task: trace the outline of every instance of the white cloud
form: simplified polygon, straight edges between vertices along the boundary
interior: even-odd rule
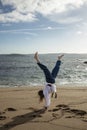
[[[39,2],[39,6],[37,7],[38,11],[39,12],[43,14],[44,15],[50,15],[51,14],[64,12],[70,8],[67,8],[67,5],[70,5],[71,9],[73,7],[79,8],[82,4],[84,4],[85,1],[83,0],[61,0],[63,1],[59,0],[50,0],[46,1],[44,0],[40,0]]]
[[[2,3],[2,12],[4,12],[0,14],[0,21],[3,22],[18,22],[22,21],[23,22],[28,22],[29,20],[29,22],[37,20],[37,19],[34,13],[35,7],[36,9],[37,0],[36,1],[35,3],[35,0],[24,0],[26,1],[22,0],[3,0]],[[10,7],[7,7],[10,9],[6,10],[6,5]],[[10,11],[11,5],[14,9]]]
[[[60,30],[60,29],[67,29],[65,27],[51,27],[51,26],[48,26],[48,27],[40,27],[40,28],[30,28],[28,29],[28,28],[26,29],[23,28],[23,29],[16,29],[16,30],[0,30],[0,33],[15,33],[15,34],[20,34],[23,33],[23,34],[29,34],[29,35],[37,36],[39,34],[35,33],[35,31],[47,31],[48,30],[49,31],[49,30]],[[10,26],[10,24],[6,24],[6,26]],[[2,25],[5,26],[5,24]],[[31,31],[31,32],[30,32]],[[34,31],[34,32],[33,32]]]
[[[85,21],[87,20],[86,16],[87,8],[87,0],[1,0],[0,13],[0,22],[4,23],[9,22],[30,22],[38,20],[38,18],[36,14],[38,13],[52,21],[54,21],[60,23],[70,23],[79,22],[83,20]]]
[[[80,31],[75,32],[79,35],[84,34],[82,33],[84,32]]]
[[[8,33],[15,34],[19,35],[17,34],[23,34],[28,35],[37,36],[39,34],[31,32],[30,33],[31,29],[19,29],[17,30],[0,30],[0,33],[3,34]]]
[[[87,40],[87,31],[83,30],[84,31],[77,31],[76,33],[79,37],[80,35],[80,39],[82,37],[86,37]]]
[[[47,27],[48,30],[52,30],[52,27],[48,26],[50,27]]]

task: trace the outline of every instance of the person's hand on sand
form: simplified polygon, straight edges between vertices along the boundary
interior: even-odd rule
[[[55,93],[55,98],[57,98],[57,93]]]

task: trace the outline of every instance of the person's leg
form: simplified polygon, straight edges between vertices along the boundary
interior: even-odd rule
[[[48,83],[55,83],[55,81],[52,75],[46,66],[40,63],[37,63],[38,65],[43,71],[45,75],[46,81]]]
[[[48,83],[55,83],[55,81],[52,75],[48,69],[45,65],[41,64],[38,56],[38,53],[36,52],[34,57],[36,60],[38,65],[43,71],[45,75],[46,81]]]
[[[65,55],[60,55],[62,56],[58,56],[58,59],[55,66],[52,71],[52,74],[53,78],[57,78],[56,77],[59,71],[61,63],[61,58]]]

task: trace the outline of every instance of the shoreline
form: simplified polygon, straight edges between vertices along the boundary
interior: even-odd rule
[[[39,86],[44,87],[45,84],[39,85],[40,84],[36,85],[0,85],[0,88],[36,88],[37,87],[38,89]],[[59,84],[60,85],[56,84],[57,88],[69,87],[73,88],[71,87],[87,87],[87,84],[61,84],[63,85]]]

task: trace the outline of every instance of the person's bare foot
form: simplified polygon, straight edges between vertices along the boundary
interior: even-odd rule
[[[38,62],[40,62],[38,56],[38,52],[36,52],[34,56],[35,60]]]
[[[59,60],[65,55],[63,54],[59,56],[58,55],[58,60]]]
[[[38,52],[36,52],[34,56],[34,57],[36,60],[38,56]]]

